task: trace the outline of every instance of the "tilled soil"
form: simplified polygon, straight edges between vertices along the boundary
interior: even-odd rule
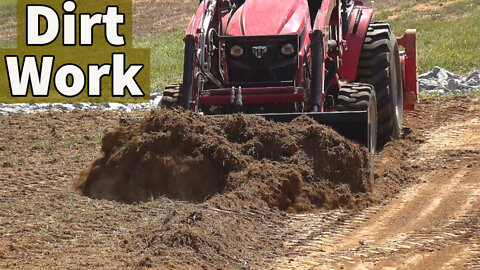
[[[118,128],[118,114],[107,112],[82,112],[0,116],[0,147],[0,266],[6,268],[203,268],[282,268],[290,267],[302,269],[371,268],[438,269],[442,268],[478,267],[479,212],[478,180],[480,99],[476,95],[451,98],[426,100],[413,112],[407,113],[403,138],[391,143],[375,158],[374,178],[372,183],[348,181],[340,188],[338,179],[326,173],[311,180],[303,170],[315,172],[314,158],[303,143],[309,125],[325,137],[313,137],[313,144],[331,140],[351,149],[355,160],[363,156],[361,148],[343,140],[330,131],[305,120],[272,128],[272,124],[256,118],[253,125],[240,115],[214,121],[193,115],[184,117],[174,112],[154,112],[148,119],[128,127]],[[144,188],[133,192],[139,197],[122,197],[123,192],[113,191],[83,195],[75,191],[72,186],[86,188],[89,179],[97,179],[87,172],[79,183],[79,175],[95,161],[108,170],[98,169],[97,173],[111,172],[132,190],[142,183],[149,183],[143,172],[123,158],[134,157],[136,149],[144,156],[149,153],[149,159],[136,158],[136,162],[158,162],[154,155],[165,154],[175,160],[171,166],[190,172],[201,164],[211,168],[208,181],[221,179],[217,189],[197,195],[186,195],[162,191],[146,193]],[[223,159],[233,160],[240,165],[218,170],[223,164],[214,161],[206,148],[200,147],[194,143],[205,140],[214,143],[215,153],[223,145],[238,156]],[[351,194],[335,200],[310,200],[308,190],[327,192],[336,189]],[[161,137],[174,131],[187,131],[203,127],[204,133],[184,132],[186,142],[165,142]],[[227,123],[243,123],[250,139],[232,138]],[[283,191],[281,183],[301,183],[301,188],[285,189],[297,191],[295,199],[279,196]],[[273,145],[277,140],[297,145],[285,153],[281,146]],[[270,143],[262,143],[272,149],[263,153],[258,142],[263,133]],[[340,150],[339,161],[349,156]],[[271,150],[280,151],[280,156],[270,155]],[[188,182],[195,178],[176,176]],[[303,197],[306,204],[293,203]],[[122,177],[124,172],[138,177]],[[256,155],[244,149],[255,149]],[[129,141],[132,147],[122,148]],[[169,125],[156,125],[151,123],[169,123]],[[232,129],[243,125],[231,124]],[[184,153],[176,153],[179,146]],[[128,164],[128,168],[114,166]],[[204,178],[199,171],[196,178]],[[149,169],[157,173],[152,164]],[[193,123],[185,126],[182,121]],[[308,189],[318,185],[319,189]],[[276,132],[283,132],[280,138]]]

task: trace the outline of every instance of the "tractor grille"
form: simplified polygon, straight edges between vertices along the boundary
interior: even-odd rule
[[[281,35],[279,36],[253,36],[231,37],[222,37],[220,42],[224,42],[226,51],[226,64],[228,75],[228,86],[256,87],[267,86],[286,86],[295,84],[295,77],[298,67],[298,35]],[[281,47],[288,43],[292,44],[295,50],[292,56],[286,56],[282,54]],[[231,48],[236,45],[243,47],[243,55],[240,57],[231,56]]]

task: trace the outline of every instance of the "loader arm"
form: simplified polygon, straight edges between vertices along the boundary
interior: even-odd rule
[[[343,50],[342,34],[340,16],[340,0],[323,0],[320,8],[317,13],[312,32],[310,36],[311,41],[312,65],[312,74],[311,91],[313,110],[315,112],[320,112],[324,110],[325,94],[325,88],[331,82],[326,82],[325,79],[328,74],[325,74],[326,62],[335,61],[333,57],[337,56],[341,57]],[[336,32],[333,36],[330,32],[332,24],[336,26]],[[340,63],[336,63],[334,69],[329,72],[335,73]],[[336,51],[335,56],[328,53],[332,51]],[[330,36],[336,37],[336,40],[330,40]],[[332,47],[336,47],[336,50],[332,50]]]

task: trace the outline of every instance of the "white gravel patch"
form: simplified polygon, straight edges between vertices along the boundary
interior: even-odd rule
[[[420,91],[425,93],[432,94],[437,94],[441,96],[456,94],[461,94],[468,93],[473,91],[480,90],[480,72],[475,70],[475,71],[470,72],[467,76],[463,77],[448,71],[437,66],[433,70],[420,75],[419,78],[419,85]]]
[[[122,112],[143,111],[147,111],[160,106],[162,98],[162,92],[151,93],[150,103],[26,103],[10,104],[0,103],[0,115],[5,115],[13,113],[35,113],[59,111],[67,112],[75,110],[88,110],[99,109]]]

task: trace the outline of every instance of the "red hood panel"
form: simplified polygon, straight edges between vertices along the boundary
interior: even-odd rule
[[[266,35],[293,34],[301,32],[309,15],[307,0],[246,0],[243,6],[236,11],[228,26],[226,35],[233,36],[247,36]]]

